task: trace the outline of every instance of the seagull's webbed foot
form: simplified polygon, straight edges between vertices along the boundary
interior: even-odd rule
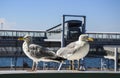
[[[36,70],[31,69],[26,71],[30,72],[34,72]]]
[[[37,68],[35,67],[36,63],[34,62],[33,61],[32,69],[28,71],[32,72],[37,71]]]
[[[26,71],[30,72],[34,72],[35,71],[35,67],[33,66],[32,65],[32,69]]]

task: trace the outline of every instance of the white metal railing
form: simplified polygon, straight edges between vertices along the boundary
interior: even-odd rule
[[[120,39],[120,32],[89,32],[85,34],[88,34],[89,37],[102,39]]]
[[[34,37],[45,37],[45,31],[29,31],[15,30],[0,30],[0,36],[19,36],[17,37],[21,36],[25,36],[26,34],[30,35]]]

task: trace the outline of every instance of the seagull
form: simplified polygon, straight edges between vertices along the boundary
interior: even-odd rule
[[[58,52],[57,50],[56,55],[60,56],[67,59],[68,60],[75,61],[73,60],[78,60],[78,62],[80,58],[81,59],[87,55],[88,54],[90,45],[89,45],[88,41],[93,41],[93,38],[89,38],[86,34],[82,34],[79,36],[79,40],[74,42],[72,42],[65,47],[58,49]],[[61,65],[62,67],[62,64]]]
[[[23,37],[25,38],[18,38],[18,40],[24,40],[22,47],[22,48],[24,52],[29,58],[33,60],[32,71],[36,71],[37,70],[37,66],[39,61],[44,61],[48,62],[52,61],[57,62],[62,62],[63,60],[67,60],[62,57],[56,55],[55,52],[52,51],[46,48],[36,44],[32,44],[32,37],[30,35],[26,35],[26,36]]]

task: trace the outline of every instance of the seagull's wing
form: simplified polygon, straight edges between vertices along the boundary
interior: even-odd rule
[[[81,50],[85,44],[84,43],[82,44],[77,44],[74,42],[71,43],[67,46],[63,48],[61,48],[59,49],[56,54],[62,57],[67,58],[75,54],[76,52],[81,51]]]
[[[74,48],[76,44],[76,42],[71,42],[71,43],[66,46],[66,47],[70,48]]]
[[[76,50],[72,49],[66,47],[64,48],[60,48],[57,52],[56,54],[61,57],[66,58],[67,58],[74,54],[75,51]]]
[[[61,57],[67,58],[74,54],[75,50],[75,46],[76,46],[75,42],[73,42],[71,43],[65,47],[64,48],[60,48],[56,53],[56,55],[60,56]]]
[[[29,51],[31,55],[32,56],[38,58],[46,57],[50,57],[55,56],[55,54],[52,50],[51,52],[50,50],[43,47],[35,44],[31,44],[29,47]]]
[[[66,54],[71,53],[71,50],[72,52],[75,46],[75,42],[73,42],[69,44],[66,46],[67,47],[61,48],[56,52],[57,55],[62,56],[66,53]],[[65,53],[64,54],[64,52],[65,52]]]

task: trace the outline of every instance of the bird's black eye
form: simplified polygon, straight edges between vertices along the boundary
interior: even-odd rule
[[[28,36],[25,38],[30,38]]]
[[[87,39],[89,37],[85,36],[84,39]]]

